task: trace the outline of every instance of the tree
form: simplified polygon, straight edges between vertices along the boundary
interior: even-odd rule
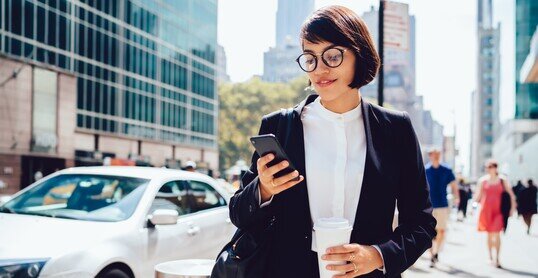
[[[261,121],[263,116],[279,109],[292,107],[301,101],[308,95],[315,92],[308,89],[308,78],[304,76],[287,83],[273,83],[265,82],[256,77],[242,83],[228,83],[219,85],[219,163],[221,173],[232,166],[240,159],[245,160],[249,164],[254,149],[249,142],[250,137],[258,134]],[[371,102],[376,103],[376,99],[367,99]]]
[[[306,76],[294,80],[289,83],[273,83],[265,82],[255,77],[243,83],[231,83],[219,85],[219,164],[222,172],[235,164],[237,160],[242,159],[249,163],[252,154],[254,150],[249,141],[250,137],[258,134],[262,116],[279,109],[292,107],[303,99],[312,92],[304,90],[308,86]]]

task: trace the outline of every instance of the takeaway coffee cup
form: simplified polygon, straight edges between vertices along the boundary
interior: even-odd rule
[[[332,264],[341,265],[346,264],[346,261],[327,261],[320,259],[326,252],[327,248],[349,243],[352,229],[352,227],[347,219],[341,218],[320,218],[315,221],[314,226],[314,231],[320,274],[320,278],[328,278],[340,273],[326,269],[326,265]]]

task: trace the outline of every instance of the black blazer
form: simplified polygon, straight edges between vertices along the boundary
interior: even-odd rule
[[[436,222],[432,215],[432,208],[419,144],[407,113],[388,110],[368,103],[363,98],[361,105],[367,143],[367,151],[363,183],[350,242],[365,245],[378,245],[383,255],[387,277],[398,276],[415,262],[431,245],[432,239],[436,235],[435,228]],[[276,239],[271,245],[268,277],[319,277],[317,259],[311,249],[312,220],[310,213],[307,189],[308,178],[305,174],[305,160],[303,127],[300,117],[302,109],[317,97],[314,93],[294,107],[291,133],[285,150],[293,164],[305,178],[301,183],[275,196],[270,205],[260,209],[257,192],[258,182],[256,162],[259,156],[254,152],[250,169],[242,178],[242,186],[230,200],[230,214],[233,224],[241,229],[264,227],[271,216],[276,218]],[[261,123],[259,134],[276,133],[279,118],[282,114],[278,111],[264,116]],[[392,225],[396,202],[399,210],[399,225],[393,232]],[[376,270],[365,277],[383,277],[382,272]]]

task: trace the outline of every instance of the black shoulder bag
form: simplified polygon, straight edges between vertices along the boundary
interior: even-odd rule
[[[268,260],[269,248],[274,237],[274,233],[276,221],[276,217],[272,215],[269,219],[264,229],[253,230],[247,229],[246,230],[238,229],[228,244],[226,244],[217,257],[216,262],[211,275],[212,278],[232,278],[255,277],[264,277],[267,275],[266,264]],[[293,109],[282,109],[275,135],[281,139],[284,134],[283,149],[287,145],[292,125]]]
[[[501,212],[503,216],[504,228],[505,233],[507,228],[508,222],[508,218],[509,218],[512,205],[512,201],[510,196],[505,187],[505,183],[504,179],[500,178],[501,183],[503,191],[501,197]]]

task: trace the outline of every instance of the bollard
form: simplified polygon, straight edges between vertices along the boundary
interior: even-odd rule
[[[209,278],[211,274],[212,269],[215,263],[215,260],[207,260],[194,259],[190,260],[183,260],[171,261],[158,264],[155,267],[155,278]]]

